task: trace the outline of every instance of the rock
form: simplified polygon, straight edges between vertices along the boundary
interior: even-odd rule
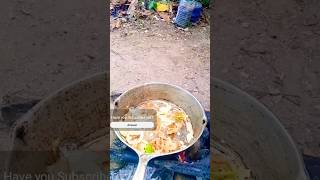
[[[251,25],[250,24],[246,22],[243,22],[242,24],[241,22],[241,26],[245,28],[247,28]]]
[[[20,11],[23,15],[30,16],[32,14],[30,12],[24,9],[20,10]]]
[[[222,73],[224,73],[224,74],[229,72],[229,69],[228,68],[224,68],[223,70],[222,68]]]
[[[310,36],[314,34],[312,31],[305,31],[301,32],[303,35]]]
[[[318,24],[318,18],[317,18],[313,16],[312,17],[306,18],[303,23],[304,26],[313,26]]]
[[[279,103],[282,99],[282,96],[280,95],[276,95],[278,96],[273,96],[273,98],[272,99],[275,104]]]
[[[164,12],[160,12],[158,13],[161,18],[166,22],[170,22],[171,18],[170,20],[170,15],[167,13]]]
[[[320,103],[319,105],[315,105],[314,108],[315,110],[320,112]]]
[[[111,28],[112,30],[117,29],[121,27],[122,23],[121,19],[117,19],[111,22]]]
[[[305,87],[305,90],[308,91],[312,91],[313,89],[313,87],[311,83],[307,81],[304,81],[303,83]]]
[[[86,55],[85,56],[91,60],[95,59],[95,56],[88,54]]]
[[[279,95],[280,94],[280,90],[274,87],[270,86],[268,88],[270,94],[273,95]]]
[[[245,72],[241,71],[240,74],[241,76],[247,79],[249,78],[249,74]]]

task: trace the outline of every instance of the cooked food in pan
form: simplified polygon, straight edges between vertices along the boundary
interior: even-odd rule
[[[189,144],[194,137],[193,132],[193,128],[190,120],[188,116],[183,109],[174,104],[167,101],[161,100],[150,100],[142,103],[135,107],[131,108],[127,114],[123,117],[126,119],[126,115],[129,116],[134,110],[139,109],[152,109],[157,112],[156,119],[157,122],[155,123],[156,127],[154,130],[140,131],[133,130],[129,131],[125,131],[121,130],[120,133],[124,138],[128,144],[129,144],[139,151],[149,154],[152,153],[167,153],[171,152],[176,151],[185,147]]]

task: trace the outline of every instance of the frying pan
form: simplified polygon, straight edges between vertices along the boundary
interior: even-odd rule
[[[199,102],[192,94],[185,90],[177,86],[163,83],[148,83],[133,88],[125,92],[114,101],[114,108],[111,113],[118,109],[127,109],[136,106],[142,102],[150,100],[165,100],[173,103],[183,109],[190,118],[194,133],[194,137],[192,141],[184,148],[169,153],[149,154],[142,153],[133,148],[120,134],[119,129],[114,129],[116,136],[125,144],[129,147],[136,152],[139,158],[139,162],[136,170],[133,176],[133,180],[143,180],[145,175],[146,168],[149,161],[154,158],[174,154],[183,151],[192,146],[200,137],[207,123],[207,119],[204,110]],[[125,115],[126,112],[123,112],[124,113],[119,115]]]

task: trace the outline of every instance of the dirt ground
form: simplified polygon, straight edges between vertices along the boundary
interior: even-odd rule
[[[284,0],[274,1],[260,0],[254,1],[246,0],[242,1],[232,0],[215,1],[214,16],[214,38],[213,49],[214,49],[212,69],[214,76],[234,84],[255,97],[264,104],[277,116],[296,142],[301,151],[304,153],[320,157],[320,53],[320,1],[314,0]]]
[[[139,20],[129,24],[124,24],[130,27],[124,27],[111,31],[110,36],[111,57],[110,66],[110,71],[111,91],[121,92],[134,86],[149,82],[161,82],[173,84],[180,86],[190,91],[200,102],[206,109],[210,110],[210,27],[208,24],[203,26],[194,26],[185,31],[177,29],[172,23],[168,23],[160,20],[156,20],[152,18],[151,20]]]
[[[105,71],[107,62],[106,56],[107,48],[107,44],[103,41],[98,39],[106,39],[106,33],[108,29],[105,25],[104,11],[105,3],[98,0],[81,0],[81,4],[78,0],[65,1],[62,8],[61,2],[54,0],[29,1],[19,0],[2,0],[0,7],[0,52],[1,56],[0,61],[0,108],[9,104],[16,103],[22,103],[37,99],[41,99],[47,96],[51,93],[74,81],[99,72]],[[8,136],[10,130],[8,126],[11,122],[7,122],[0,114],[0,150],[7,150],[9,143]]]

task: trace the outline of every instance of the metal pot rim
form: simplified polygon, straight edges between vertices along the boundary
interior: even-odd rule
[[[154,82],[148,82],[150,83],[145,83],[138,85],[135,86],[127,90],[118,97],[114,102],[115,103],[116,102],[127,93],[130,91],[134,90],[143,86],[154,85],[164,85],[173,87],[182,91],[187,94],[198,104],[202,111],[203,116],[202,119],[202,120],[206,121],[202,124],[201,129],[199,135],[190,143],[185,148],[177,150],[178,151],[168,152],[170,153],[157,154],[147,155],[150,159],[161,156],[171,155],[177,153],[181,152],[187,149],[196,143],[201,136],[206,126],[207,122],[207,118],[205,114],[205,112],[202,106],[198,100],[188,91],[176,85],[168,84],[170,83]],[[120,134],[118,130],[114,130],[115,133],[120,140],[125,144],[136,152],[139,156],[145,154],[140,152],[135,149],[124,140]]]

